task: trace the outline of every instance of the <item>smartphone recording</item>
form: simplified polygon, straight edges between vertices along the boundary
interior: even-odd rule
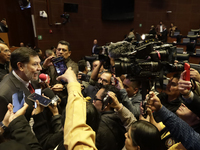
[[[54,57],[56,58],[52,58],[52,62],[58,75],[59,76],[63,74],[64,74],[67,69],[67,67],[63,57]]]
[[[12,97],[13,112],[14,113],[15,113],[20,109],[23,107],[25,101],[24,98],[25,100],[25,95],[23,91],[19,91],[19,92],[13,94]]]
[[[28,99],[35,102],[37,99],[41,105],[45,107],[47,107],[51,102],[51,100],[36,93],[32,93],[32,94],[28,96]]]

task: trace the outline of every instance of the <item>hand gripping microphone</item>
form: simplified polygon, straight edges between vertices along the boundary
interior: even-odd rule
[[[50,100],[51,98],[52,104],[53,104],[59,100],[60,98],[56,95],[54,93],[50,88],[44,88],[46,89],[42,90],[42,92],[45,96],[49,97]]]

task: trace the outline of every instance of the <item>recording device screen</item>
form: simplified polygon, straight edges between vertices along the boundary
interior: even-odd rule
[[[25,96],[23,92],[24,91],[20,91],[18,92],[13,94],[12,97],[13,112],[14,114],[16,112],[23,107],[25,99],[24,101],[25,97]]]
[[[29,99],[35,102],[37,99],[41,105],[45,107],[47,107],[51,102],[51,100],[40,95],[35,93],[32,93],[32,94],[28,96],[28,100]]]
[[[56,71],[59,76],[63,74],[64,74],[67,69],[67,67],[63,57],[55,57],[57,58],[53,58],[52,61]]]

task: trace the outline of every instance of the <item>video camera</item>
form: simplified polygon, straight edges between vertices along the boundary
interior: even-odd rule
[[[174,61],[176,58],[176,47],[171,44],[165,44],[158,46],[157,46],[156,42],[150,42],[137,47],[135,47],[134,51],[130,53],[130,52],[123,53],[119,58],[115,59],[115,68],[116,76],[119,76],[123,74],[129,74],[136,78],[144,78],[153,77],[155,78],[160,75],[160,73],[166,74],[170,72],[182,71],[184,70],[184,66],[182,64],[178,64],[174,65]]]

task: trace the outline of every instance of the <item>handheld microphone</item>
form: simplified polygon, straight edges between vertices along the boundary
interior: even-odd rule
[[[134,46],[130,43],[126,41],[121,41],[116,43],[112,43],[109,45],[108,52],[110,57],[116,59],[120,57],[125,54],[126,55],[128,54],[126,53],[132,52],[134,50]]]
[[[56,95],[54,93],[50,88],[46,88],[43,90],[42,91],[43,94],[51,99],[52,103],[53,104],[59,100],[59,97]]]
[[[39,75],[40,82],[45,82],[50,83],[50,79],[49,75],[43,73]]]

